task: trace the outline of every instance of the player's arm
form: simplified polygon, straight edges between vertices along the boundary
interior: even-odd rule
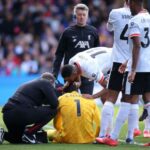
[[[61,110],[58,110],[57,114],[54,119],[53,122],[54,127],[56,130],[60,130],[62,126],[62,117],[60,111]]]
[[[107,81],[104,76],[102,72],[103,71],[100,71],[98,77],[97,76],[96,80],[99,84],[105,88],[106,88],[107,82]]]
[[[132,83],[133,82],[135,77],[137,64],[138,62],[139,54],[141,46],[140,37],[141,36],[140,33],[141,35],[139,28],[139,26],[137,20],[133,18],[133,19],[130,20],[129,27],[129,37],[132,41],[133,45],[132,52],[132,57],[131,72],[129,73],[128,80],[128,81]]]
[[[93,31],[95,32],[95,38],[94,43],[94,47],[96,47],[100,46],[100,40],[99,35],[97,31],[98,30]]]
[[[112,10],[109,15],[109,18],[107,23],[107,27],[108,31],[113,31],[114,29],[113,25],[115,21],[115,17],[116,19],[115,15],[115,11],[113,10]]]
[[[128,81],[132,83],[134,80],[136,72],[136,69],[138,61],[140,49],[140,38],[137,36],[131,38],[133,43],[132,55],[132,59],[131,72],[128,77]]]
[[[81,86],[81,76],[79,75],[76,80],[75,80],[73,84],[78,88]]]
[[[81,77],[79,75],[78,77],[73,83],[76,87],[78,89],[81,85]],[[72,84],[72,82],[70,82],[66,81],[64,85],[62,90],[65,91],[65,89],[69,87],[71,83]]]
[[[140,41],[140,37],[136,36],[131,38],[133,43],[132,56],[132,66],[130,67],[132,67],[131,71],[134,71],[135,73],[137,65],[139,56],[140,48],[141,46]]]
[[[62,89],[63,92],[67,87],[69,87],[70,83],[67,81],[66,81]]]
[[[101,91],[97,92],[97,93],[92,95],[88,94],[82,94],[83,97],[90,99],[94,99],[102,97],[107,94],[107,89],[102,89]]]
[[[90,75],[93,76],[93,73],[95,76],[94,80],[96,80],[99,84],[105,88],[106,88],[107,82],[107,81],[103,73],[100,69],[99,67],[98,67],[95,73],[95,75],[94,72]]]
[[[91,96],[94,98],[92,99],[94,99],[104,96],[106,93],[107,95],[107,89],[103,88],[105,89],[103,89],[95,94]]]
[[[59,131],[60,131],[62,127],[62,119],[59,109],[57,113],[57,114],[54,119],[53,121],[53,125],[55,129],[51,129],[47,130],[47,135],[49,140],[52,141],[57,137],[54,136],[58,134],[56,134],[58,130]]]
[[[56,48],[55,58],[53,66],[53,74],[55,77],[56,78],[57,78],[60,68],[63,57],[64,57],[65,51],[67,49],[66,40],[66,35],[65,37],[66,32],[64,32],[60,38],[57,49]]]
[[[118,72],[120,73],[124,73],[128,62],[128,60],[127,60],[119,66]]]

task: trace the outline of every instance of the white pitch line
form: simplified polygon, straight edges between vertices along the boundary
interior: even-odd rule
[[[139,143],[134,141],[133,145],[144,146],[144,143]],[[126,141],[124,140],[119,139],[118,141],[121,142],[126,143]],[[132,144],[131,143],[131,145],[132,145]]]

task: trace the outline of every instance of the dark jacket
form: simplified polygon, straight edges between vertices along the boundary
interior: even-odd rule
[[[56,109],[58,105],[58,102],[57,97],[55,93],[55,90],[51,84],[49,80],[43,79],[35,79],[20,86],[14,94],[5,105],[3,108],[3,110],[16,105],[19,105],[23,107],[31,107],[42,106],[43,104],[48,105],[52,106],[50,107]]]
[[[55,54],[56,56],[53,67],[53,72],[56,77],[57,77],[58,73],[59,72],[61,63],[63,58],[64,58],[64,64],[66,64],[68,63],[70,58],[74,56],[76,54],[83,51],[88,49],[91,48],[99,46],[99,37],[97,32],[95,28],[89,25],[83,26],[85,27],[82,27],[75,25],[67,28],[63,33],[59,41],[59,44]]]

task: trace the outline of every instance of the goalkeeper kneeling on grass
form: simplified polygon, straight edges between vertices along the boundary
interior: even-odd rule
[[[77,92],[77,88],[74,84],[70,84],[67,88],[64,89],[65,94],[59,97],[59,101],[58,112],[55,118],[54,119],[54,126],[56,130],[48,130],[47,133],[50,140],[57,143],[91,143],[95,141],[95,137],[97,136],[99,132],[100,120],[100,113],[98,108],[94,101],[83,98],[82,95]]]

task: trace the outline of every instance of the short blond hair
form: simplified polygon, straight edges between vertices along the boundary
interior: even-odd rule
[[[74,6],[74,8],[73,13],[75,16],[78,9],[79,9],[87,11],[88,14],[89,10],[89,9],[87,5],[80,3]]]

